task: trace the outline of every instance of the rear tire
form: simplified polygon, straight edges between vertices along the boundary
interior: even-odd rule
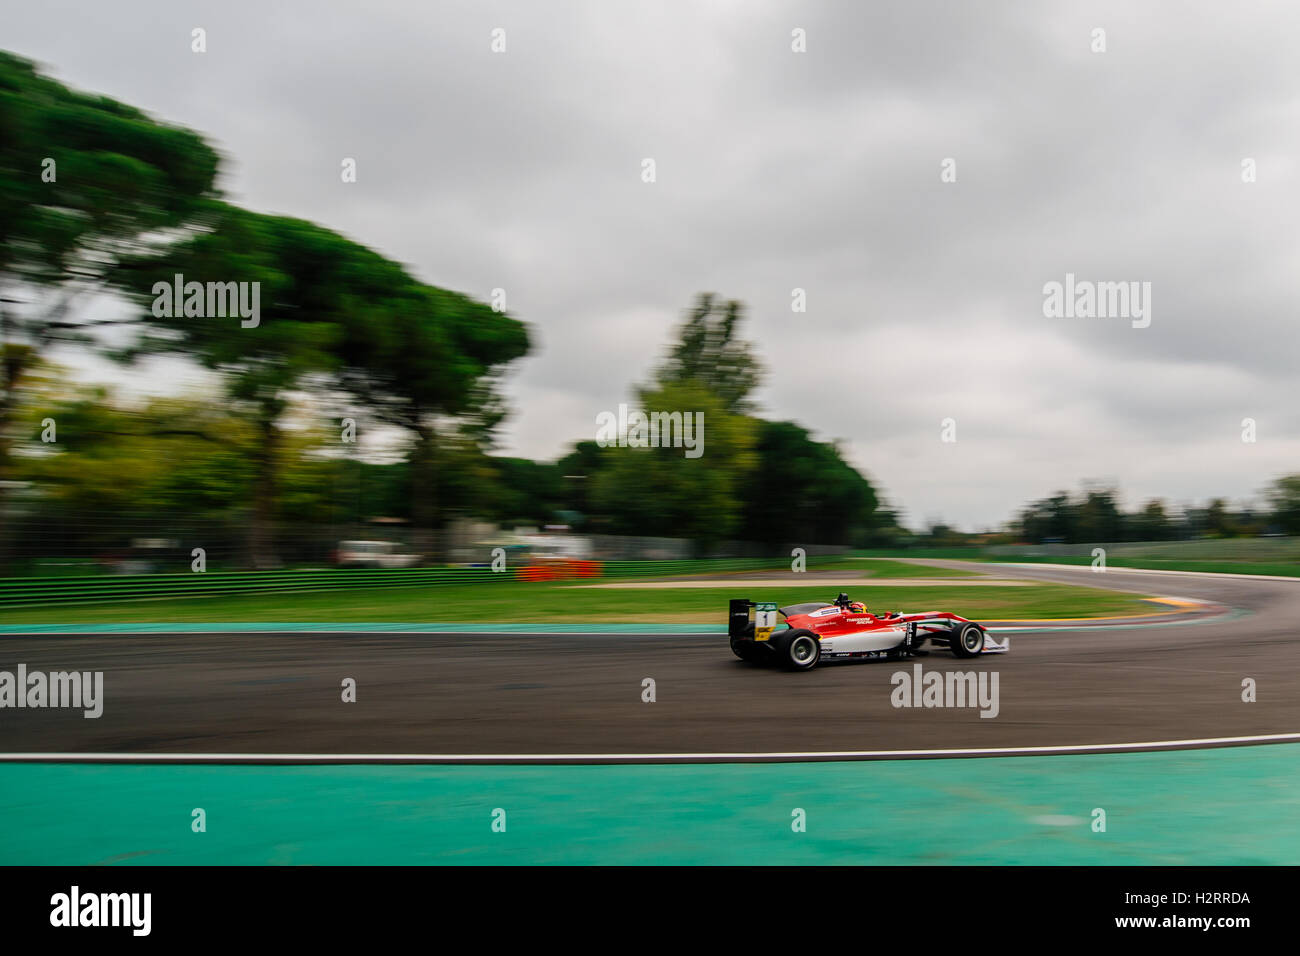
[[[950,645],[954,656],[961,658],[972,658],[980,655],[983,651],[984,639],[984,632],[976,623],[966,623],[953,630]]]
[[[744,662],[754,664],[761,664],[765,662],[767,656],[763,650],[752,643],[752,628],[747,633],[751,640],[743,642],[734,637],[730,638],[730,646],[734,655]]]
[[[816,635],[805,629],[790,629],[782,634],[773,636],[778,642],[775,656],[784,669],[792,671],[809,671],[815,668],[820,659],[820,643]]]

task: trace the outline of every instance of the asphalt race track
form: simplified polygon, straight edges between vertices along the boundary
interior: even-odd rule
[[[1207,600],[1244,612],[1206,621],[1150,627],[1013,634],[1010,653],[961,662],[942,650],[913,661],[823,665],[807,675],[747,666],[730,655],[722,623],[716,640],[689,636],[241,634],[4,637],[0,669],[104,671],[105,707],[100,719],[84,719],[80,710],[6,710],[0,723],[0,752],[30,754],[590,755],[816,753],[1056,747],[1159,742],[1300,733],[1300,582],[1157,572],[968,565],[934,562],[985,570],[1000,578],[1029,578]],[[976,709],[894,708],[890,675],[917,663],[928,670],[997,671],[1001,711],[991,720]],[[340,701],[344,677],[357,680],[357,702]],[[1257,703],[1242,702],[1243,678],[1257,681]],[[655,680],[656,701],[642,702],[644,678]]]

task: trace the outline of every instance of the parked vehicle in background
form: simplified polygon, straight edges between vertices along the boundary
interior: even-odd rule
[[[177,540],[162,538],[136,538],[131,541],[129,548],[102,553],[98,558],[98,564],[116,574],[144,574],[188,569],[188,558]]]
[[[421,555],[398,551],[399,543],[379,540],[354,540],[340,542],[336,551],[336,564],[341,567],[396,568],[412,567],[421,560]]]

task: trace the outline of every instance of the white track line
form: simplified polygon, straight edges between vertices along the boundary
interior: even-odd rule
[[[0,753],[0,762],[153,763],[361,764],[407,763],[448,764],[584,763],[727,762],[784,762],[818,760],[849,760],[1042,755],[1165,750],[1300,741],[1300,733],[1277,734],[1137,742],[1019,747],[909,750],[785,752],[751,752],[612,754],[285,754],[224,753]]]

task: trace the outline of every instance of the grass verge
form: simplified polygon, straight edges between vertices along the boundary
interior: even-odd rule
[[[282,622],[483,622],[714,623],[724,627],[727,599],[734,597],[776,601],[781,605],[834,598],[825,588],[794,587],[756,582],[735,592],[688,588],[655,590],[575,589],[548,582],[458,586],[379,588],[314,593],[177,598],[56,607],[15,609],[0,615],[2,624]],[[944,588],[941,584],[930,587],[867,586],[853,596],[878,610],[949,610],[977,620],[1095,617],[1149,612],[1153,609],[1136,595],[1085,587],[1047,584],[1024,587],[976,587]]]

